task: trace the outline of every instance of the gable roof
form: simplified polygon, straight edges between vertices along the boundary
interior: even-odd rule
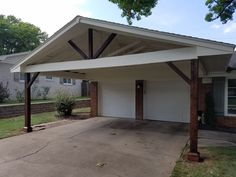
[[[54,34],[45,42],[40,46],[34,50],[28,55],[18,62],[11,70],[13,72],[21,66],[33,63],[34,57],[41,53],[41,52],[47,48],[53,48],[53,46],[56,46],[56,42],[61,41],[64,39],[70,40],[73,36],[72,37],[72,33],[82,34],[83,30],[90,28],[96,29],[109,32],[125,35],[133,36],[138,37],[144,39],[148,39],[162,41],[185,46],[186,47],[203,47],[217,50],[225,52],[233,52],[235,45],[233,44],[198,38],[190,36],[182,35],[171,33],[154,30],[143,28],[125,25],[117,23],[111,22],[79,16],[77,16]]]
[[[1,55],[0,58],[0,63],[14,64],[12,65],[14,65],[22,59],[26,57],[30,52],[22,52],[18,53],[4,55]]]

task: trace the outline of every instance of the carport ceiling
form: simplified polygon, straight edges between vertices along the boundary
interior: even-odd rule
[[[133,54],[149,52],[156,51],[171,49],[184,47],[183,45],[179,45],[166,42],[157,41],[157,40],[144,39],[127,35],[125,36],[122,34],[118,34],[106,49],[99,57],[114,56],[119,56],[127,54]],[[63,42],[58,43],[54,48],[49,48],[45,51],[39,54],[32,64],[50,63],[51,62],[73,61],[83,59],[77,51],[72,48],[68,42],[68,39],[72,40],[84,53],[88,54],[88,30],[81,34],[77,33],[71,38],[67,38],[63,40]],[[108,38],[111,33],[106,31],[94,30],[94,35],[93,43],[94,51],[97,51],[103,42]],[[115,52],[120,49],[124,49],[119,52]],[[78,33],[80,30],[78,28]]]
[[[227,67],[229,64],[231,55],[229,54],[225,55],[221,55],[207,56],[199,57],[199,58],[201,62],[204,66],[206,68],[207,72],[220,72],[225,71]]]

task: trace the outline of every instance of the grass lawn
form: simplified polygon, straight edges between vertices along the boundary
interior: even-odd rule
[[[24,105],[24,102],[19,102],[15,100],[8,100],[3,103],[0,103],[0,106],[4,106],[17,105]],[[33,104],[42,103],[46,103],[55,102],[55,98],[49,98],[45,100],[43,99],[32,99],[31,102]],[[76,100],[80,100],[89,99],[88,97],[84,97],[80,96],[81,97],[76,97]]]
[[[201,155],[204,159],[204,162],[198,163],[189,163],[181,159],[177,162],[171,177],[236,177],[236,147],[209,147],[205,148],[200,148]]]
[[[19,117],[15,117],[6,119],[0,119],[0,139],[12,136],[17,135],[22,133],[22,129],[24,125],[24,116],[17,116]],[[44,112],[46,113],[34,114],[31,116],[32,124],[32,125],[36,125],[38,124],[51,122],[59,120],[56,115],[56,112]],[[77,109],[73,110],[74,115],[75,114],[83,112],[89,112],[90,110],[90,108],[79,108],[81,109]]]

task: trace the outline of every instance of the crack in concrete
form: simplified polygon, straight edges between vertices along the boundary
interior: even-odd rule
[[[20,160],[25,158],[36,154],[45,149],[50,143],[51,142],[47,142],[45,145],[31,153],[18,157],[14,159],[7,160],[0,163],[1,164],[9,163],[15,161]]]

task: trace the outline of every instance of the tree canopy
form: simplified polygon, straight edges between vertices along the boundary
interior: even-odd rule
[[[224,24],[231,20],[233,20],[233,15],[235,12],[236,4],[236,0],[207,0],[206,3],[205,3],[209,10],[209,13],[206,15],[205,20],[209,22],[213,21],[219,18],[222,23]]]
[[[17,18],[13,16],[8,16],[0,15],[0,55],[2,55],[21,52],[27,51],[31,51],[32,50],[38,46],[47,39],[47,35],[46,33],[41,31],[40,28],[37,27],[32,24],[24,22],[20,19]]]
[[[142,15],[146,17],[151,15],[152,14],[151,9],[155,7],[157,4],[158,0],[108,0],[111,2],[118,5],[118,6],[122,11],[121,17],[126,17],[127,21],[130,25],[132,24],[132,20],[135,19],[140,20]]]
[[[135,20],[140,20],[142,16],[146,17],[151,15],[152,14],[151,10],[157,5],[158,1],[159,0],[108,0],[111,2],[118,5],[118,6],[122,11],[121,17],[126,17],[127,21],[130,25],[132,24],[132,20],[137,19]],[[209,13],[206,14],[205,20],[209,22],[213,21],[219,18],[222,23],[224,24],[231,20],[233,20],[233,15],[235,11],[236,7],[236,0],[206,0],[205,4],[209,10]]]

